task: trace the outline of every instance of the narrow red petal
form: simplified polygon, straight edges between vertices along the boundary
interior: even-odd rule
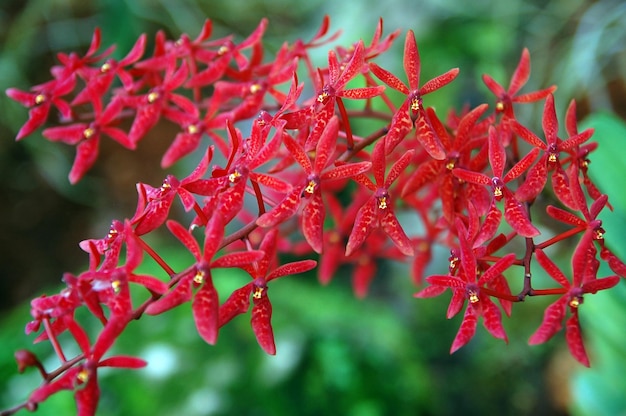
[[[579,362],[587,367],[590,367],[590,363],[583,341],[581,330],[577,313],[575,313],[567,320],[566,329],[566,339],[569,350],[572,356]]]
[[[453,353],[468,343],[473,337],[475,333],[477,324],[477,317],[475,314],[473,307],[468,305],[463,320],[455,338],[452,344],[450,351],[451,355]]]
[[[506,192],[506,187],[504,196],[505,200],[505,208],[504,215],[507,222],[521,237],[534,237],[540,234],[539,230],[533,225],[529,219],[525,209],[510,191]]]
[[[210,276],[206,276],[203,284],[194,297],[192,307],[193,316],[198,333],[208,344],[214,345],[217,341],[219,325],[219,305],[218,294],[214,287]]]
[[[419,86],[420,74],[421,66],[419,53],[414,33],[412,30],[409,30],[406,35],[404,47],[403,66],[409,82],[409,91],[418,90]]]
[[[528,49],[524,48],[519,62],[517,67],[512,76],[510,84],[508,90],[509,95],[514,96],[526,83],[530,75],[530,55]]]
[[[320,192],[315,192],[303,209],[302,218],[302,231],[306,240],[316,253],[322,253],[323,241],[323,236],[325,213],[324,205],[321,194]]]
[[[551,259],[540,249],[536,249],[535,253],[537,261],[548,274],[558,283],[565,288],[570,288],[571,284],[569,280],[565,275]]]
[[[483,323],[488,332],[494,337],[508,342],[508,338],[502,324],[502,315],[500,309],[493,303],[489,297],[485,296],[481,296],[480,301],[482,303]]]
[[[267,354],[274,355],[276,354],[276,350],[273,331],[271,324],[272,306],[267,295],[263,295],[260,299],[256,300],[252,310],[251,325],[259,344]]]
[[[568,300],[567,296],[563,296],[547,308],[544,313],[544,317],[541,325],[531,336],[529,340],[529,345],[535,345],[543,343],[547,341],[555,335],[562,327],[562,323],[565,316]]]

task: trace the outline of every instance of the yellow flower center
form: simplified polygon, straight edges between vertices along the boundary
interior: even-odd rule
[[[205,273],[202,271],[197,271],[193,278],[194,283],[198,284],[202,284],[204,282],[205,278]]]
[[[322,93],[318,95],[317,100],[319,103],[323,103],[329,96],[330,95],[326,92],[322,92]]]
[[[83,131],[83,137],[86,139],[88,139],[94,135],[95,131],[95,129],[90,127]]]
[[[264,288],[262,287],[256,287],[252,295],[254,299],[259,299],[261,298],[264,291]]]
[[[575,297],[571,299],[569,303],[569,306],[573,308],[578,308],[581,302],[581,300],[579,297]]]
[[[35,102],[36,104],[40,104],[46,101],[46,96],[43,94],[38,94],[35,98]]]
[[[470,290],[468,294],[469,296],[469,301],[473,304],[479,302],[479,297],[477,292],[473,290]]]
[[[418,98],[413,98],[415,99],[412,99],[410,107],[412,111],[419,111],[420,109],[420,103]]]
[[[149,103],[153,103],[157,100],[158,100],[160,96],[158,92],[151,92],[150,94],[149,92],[147,99]]]
[[[241,178],[241,173],[237,170],[236,170],[228,176],[229,182],[234,183],[240,176]]]
[[[81,384],[86,383],[89,379],[89,373],[86,369],[82,369],[77,375],[77,379]]]
[[[315,181],[311,180],[310,180],[308,184],[305,188],[305,192],[309,194],[313,194],[316,188],[317,184]]]

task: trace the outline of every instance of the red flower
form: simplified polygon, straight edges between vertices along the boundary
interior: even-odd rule
[[[276,260],[276,250],[278,233],[277,229],[272,229],[264,236],[259,248],[265,255],[259,260],[241,267],[252,276],[253,281],[234,291],[219,309],[219,327],[223,326],[236,316],[248,311],[250,304],[250,295],[253,299],[252,318],[251,323],[253,330],[260,345],[268,354],[275,355],[276,351],[271,323],[272,306],[267,293],[267,284],[276,278],[305,272],[314,268],[318,263],[313,260],[305,260],[288,263],[272,269]]]
[[[332,116],[316,146],[315,160],[311,161],[302,146],[288,135],[284,135],[284,141],[291,154],[300,165],[307,176],[306,183],[295,188],[285,196],[283,200],[270,211],[260,216],[256,223],[262,227],[271,227],[286,220],[295,214],[303,198],[307,200],[302,215],[302,231],[306,240],[316,252],[321,253],[323,245],[323,230],[325,211],[321,190],[323,182],[353,177],[364,172],[370,168],[371,164],[367,162],[340,165],[327,170],[325,170],[335,149],[335,144],[338,136],[339,122],[337,116]]]
[[[524,48],[519,62],[514,72],[507,90],[485,73],[482,78],[484,82],[489,89],[496,97],[496,111],[503,114],[511,119],[515,118],[513,107],[513,103],[527,103],[541,100],[556,90],[556,85],[545,89],[520,95],[516,95],[528,81],[530,74],[530,55],[528,49]]]
[[[230,267],[240,267],[261,259],[265,253],[259,251],[231,252],[213,260],[223,238],[225,224],[220,214],[216,212],[205,227],[204,246],[202,252],[199,244],[192,234],[176,221],[168,220],[167,226],[171,233],[180,240],[193,256],[197,262],[179,274],[177,284],[165,295],[149,305],[146,309],[146,313],[154,315],[162,313],[192,299],[193,297],[192,311],[197,330],[201,337],[209,344],[214,344],[217,340],[219,324],[219,304],[218,295],[212,282],[211,270],[215,268]],[[192,287],[199,287],[194,296],[192,292]]]
[[[413,31],[409,30],[406,36],[404,51],[404,67],[409,83],[409,87],[391,73],[383,69],[374,63],[370,63],[371,70],[378,78],[390,87],[405,94],[407,98],[401,107],[394,115],[387,136],[387,144],[386,153],[389,154],[417,123],[417,137],[424,148],[433,158],[441,160],[445,158],[445,153],[440,142],[434,135],[427,121],[423,116],[423,96],[436,90],[446,85],[456,78],[459,72],[459,68],[454,68],[432,79],[419,88],[421,64],[419,53]]]
[[[515,253],[509,253],[484,270],[478,268],[476,255],[472,249],[468,240],[467,231],[459,219],[457,221],[457,227],[459,235],[460,251],[460,266],[458,270],[459,276],[449,275],[434,275],[427,277],[426,281],[432,285],[417,293],[415,297],[430,297],[439,295],[447,288],[451,288],[453,292],[447,315],[449,320],[461,310],[467,299],[468,302],[463,320],[451,348],[450,352],[453,353],[472,339],[475,333],[478,317],[482,315],[484,326],[492,336],[506,341],[507,337],[501,322],[501,313],[499,309],[493,302],[490,297],[499,294],[486,286],[497,278],[515,262]],[[476,277],[480,272],[480,278]]]
[[[138,235],[143,235],[159,227],[166,221],[172,204],[176,195],[180,198],[186,211],[189,211],[196,206],[195,196],[186,188],[192,186],[206,171],[212,158],[213,152],[212,146],[209,146],[204,156],[198,165],[189,176],[181,180],[178,179],[172,175],[168,175],[164,180],[160,188],[155,188],[149,185],[141,183],[137,184],[137,190],[139,195],[139,199],[135,215],[133,216],[132,223],[135,224],[135,233]]]
[[[493,194],[492,204],[484,226],[492,230],[491,236],[495,233],[501,220],[502,215],[495,203],[504,197],[504,215],[506,220],[518,234],[524,237],[533,237],[539,235],[539,230],[531,223],[525,210],[514,194],[505,184],[518,177],[525,172],[539,155],[539,148],[534,148],[516,164],[504,176],[504,168],[506,164],[506,156],[505,149],[496,128],[491,126],[489,130],[489,159],[494,177],[489,177],[482,173],[459,168],[453,168],[453,174],[464,181],[491,187]]]
[[[90,123],[78,123],[66,126],[48,128],[43,131],[42,135],[52,141],[59,141],[73,145],[77,145],[75,159],[71,170],[69,174],[69,179],[72,184],[77,183],[94,164],[98,156],[100,139],[102,134],[105,134],[125,147],[129,149],[135,149],[135,143],[130,140],[124,131],[114,126],[118,122],[117,118],[122,110],[123,106],[122,99],[116,97],[112,99],[104,111],[100,112],[96,107],[94,120]]]
[[[531,201],[542,191],[547,179],[548,171],[552,170],[552,187],[559,200],[569,208],[576,209],[571,195],[569,179],[561,164],[560,152],[570,151],[586,141],[592,136],[594,129],[588,129],[581,133],[573,135],[565,140],[558,138],[558,123],[555,110],[553,94],[549,94],[545,103],[543,117],[543,129],[547,144],[516,120],[512,120],[512,127],[514,132],[527,142],[545,152],[534,167],[530,169],[524,183],[516,192],[516,197],[521,201]]]
[[[566,339],[570,352],[575,359],[585,366],[590,367],[589,360],[583,342],[578,315],[579,307],[583,302],[583,295],[596,293],[597,291],[611,288],[619,282],[619,276],[611,276],[597,280],[594,275],[588,274],[588,252],[586,248],[593,234],[588,231],[583,236],[572,258],[572,266],[573,274],[571,282],[564,274],[547,256],[540,248],[535,251],[537,261],[542,267],[563,289],[557,291],[563,295],[546,309],[542,323],[528,341],[531,345],[544,343],[560,330],[569,305],[571,315],[566,324]]]
[[[15,140],[20,140],[30,134],[46,122],[52,105],[58,109],[64,119],[72,119],[72,110],[69,104],[61,98],[71,92],[74,89],[76,77],[70,76],[65,78],[52,80],[31,88],[31,92],[25,92],[15,88],[10,88],[6,90],[7,96],[12,99],[29,108],[29,118],[26,123],[22,126],[17,135]]]
[[[385,139],[381,139],[375,145],[372,156],[373,170],[375,183],[365,175],[361,174],[355,177],[355,180],[374,192],[372,195],[358,211],[346,248],[346,256],[352,254],[366,239],[374,229],[380,226],[391,239],[400,251],[407,256],[412,256],[414,252],[411,242],[402,228],[394,212],[389,191],[391,186],[409,164],[414,154],[413,150],[406,152],[391,168],[385,180],[385,172],[386,161],[385,152]]]
[[[100,112],[102,107],[102,99],[109,90],[116,76],[120,79],[125,90],[131,90],[134,81],[133,77],[127,68],[139,60],[145,51],[146,41],[146,35],[141,35],[127,55],[119,61],[114,59],[108,59],[98,68],[94,70],[86,72],[84,77],[87,84],[85,89],[79,92],[73,100],[71,105],[79,105],[87,102],[91,102],[96,112]]]

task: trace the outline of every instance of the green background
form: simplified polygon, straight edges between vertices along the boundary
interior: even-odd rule
[[[586,298],[581,318],[593,367],[585,370],[570,359],[561,332],[547,345],[530,347],[525,342],[541,320],[543,299],[534,299],[514,307],[513,318],[504,322],[511,341],[506,345],[489,337],[481,327],[472,343],[450,357],[448,350],[461,319],[445,320],[448,297],[417,301],[403,266],[383,262],[369,297],[359,301],[351,294],[349,269],[343,270],[329,286],[321,287],[313,274],[285,278],[271,286],[278,356],[265,356],[255,342],[247,317],[240,317],[223,329],[217,347],[206,346],[195,332],[188,306],[158,317],[139,320],[116,344],[117,353],[138,355],[151,362],[147,369],[102,371],[101,415],[246,415],[339,414],[343,415],[540,414],[608,415],[626,414],[626,347],[626,292],[623,281],[615,290]],[[625,140],[626,8],[622,1],[473,1],[470,8],[462,1],[306,1],[144,1],[4,0],[0,6],[0,89],[23,88],[48,80],[56,52],[86,51],[95,25],[102,28],[103,45],[117,44],[116,57],[124,56],[139,35],[164,30],[174,39],[183,31],[194,38],[207,16],[215,22],[215,37],[234,32],[240,40],[253,30],[262,16],[271,19],[265,41],[274,50],[284,41],[312,37],[325,14],[331,15],[331,29],[344,31],[339,42],[346,46],[360,38],[370,40],[380,16],[384,17],[386,34],[398,28],[403,30],[391,53],[377,62],[388,68],[399,68],[403,36],[408,28],[416,32],[422,60],[422,82],[452,67],[460,67],[460,77],[443,91],[428,97],[428,105],[459,109],[465,103],[477,104],[491,99],[479,76],[486,72],[506,84],[524,46],[531,51],[532,73],[526,92],[557,83],[556,102],[560,120],[570,99],[577,98],[583,127],[595,127],[600,149],[592,155],[591,173],[615,209],[602,215],[608,245],[626,259]],[[73,149],[48,143],[37,133],[16,145],[13,138],[28,114],[25,109],[1,95],[0,100],[0,229],[0,410],[23,401],[40,380],[33,370],[18,376],[12,352],[31,347],[32,339],[24,335],[23,327],[29,319],[28,300],[43,293],[57,293],[62,272],[84,270],[88,261],[76,242],[105,234],[111,219],[132,216],[136,197],[134,182],[160,183],[165,174],[158,166],[161,152],[173,135],[132,152],[103,144],[101,160],[79,185],[71,188],[66,179],[73,157]],[[62,393],[48,400],[39,410],[40,415],[74,414],[72,393]],[[245,283],[247,278],[241,275],[217,275],[222,294]],[[522,113],[535,127],[540,126],[541,106],[536,105]],[[445,270],[446,252],[433,263],[433,270]],[[155,244],[175,256],[178,248],[155,240]],[[47,344],[32,347],[44,357],[51,355]],[[320,49],[316,62],[325,65],[325,53]],[[55,367],[52,355],[45,364]]]

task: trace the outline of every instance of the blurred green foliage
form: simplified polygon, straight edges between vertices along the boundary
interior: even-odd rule
[[[163,316],[142,318],[116,344],[116,353],[140,355],[151,363],[145,370],[103,372],[101,414],[202,415],[288,415],[295,414],[396,415],[489,414],[577,415],[618,414],[626,409],[624,398],[625,292],[623,282],[617,289],[586,300],[582,317],[592,359],[593,370],[582,370],[568,357],[561,334],[546,346],[528,347],[526,340],[542,319],[541,299],[515,306],[513,319],[504,322],[511,341],[508,346],[487,336],[481,327],[471,344],[449,357],[448,350],[461,319],[444,320],[447,298],[415,301],[403,266],[383,263],[369,298],[359,301],[351,295],[349,269],[342,270],[331,285],[321,288],[313,274],[286,278],[271,286],[278,357],[266,357],[256,344],[247,317],[240,317],[223,329],[217,347],[206,346],[196,334],[187,305]],[[0,89],[29,86],[46,80],[56,52],[87,49],[94,26],[102,27],[103,45],[117,44],[117,57],[125,55],[139,34],[164,30],[173,38],[184,32],[195,36],[207,16],[214,20],[216,36],[233,33],[242,38],[254,28],[262,16],[271,19],[266,42],[276,50],[285,39],[310,38],[327,12],[333,29],[343,29],[342,44],[370,38],[380,15],[385,19],[385,34],[400,27],[403,31],[392,52],[378,63],[401,74],[401,49],[405,30],[416,30],[423,64],[423,81],[455,66],[461,68],[461,76],[443,91],[428,97],[428,104],[444,110],[489,99],[479,77],[486,72],[502,83],[508,80],[524,45],[531,50],[532,74],[528,91],[557,83],[557,114],[561,117],[570,98],[577,98],[582,114],[604,110],[625,116],[626,108],[615,92],[623,88],[626,70],[624,17],[626,12],[622,1],[519,0],[508,2],[415,1],[401,0],[352,2],[216,0],[101,0],[86,2],[71,0],[5,0],[0,7]],[[158,183],[165,173],[157,168],[159,159],[143,152],[136,172],[142,175],[120,183],[106,176],[112,174],[102,164],[77,187],[69,187],[66,178],[73,154],[34,136],[17,145],[11,140],[27,116],[24,109],[0,95],[0,172],[6,185],[1,190],[2,249],[0,339],[0,410],[22,401],[39,381],[33,370],[18,376],[12,356],[14,350],[31,347],[32,338],[22,334],[29,315],[26,299],[45,290],[52,294],[63,271],[84,269],[87,259],[76,246],[77,241],[103,234],[112,219],[132,215],[135,181]],[[588,118],[585,126],[595,126],[600,149],[592,155],[591,174],[609,196],[615,211],[603,219],[611,247],[624,259],[625,173],[621,152],[626,135],[622,118],[604,114]],[[38,415],[74,414],[71,393],[57,395],[41,406]],[[215,277],[222,293],[246,283],[246,276],[221,274]],[[56,365],[48,344],[32,346],[51,368]],[[540,125],[540,105],[523,113]],[[433,269],[444,270],[446,253],[434,262]],[[179,248],[156,242],[175,257]],[[324,65],[326,56],[321,50],[315,58]]]

